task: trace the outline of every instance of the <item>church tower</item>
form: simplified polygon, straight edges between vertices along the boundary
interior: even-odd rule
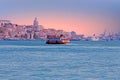
[[[34,29],[36,32],[38,30],[39,24],[36,16],[35,19],[33,23]]]

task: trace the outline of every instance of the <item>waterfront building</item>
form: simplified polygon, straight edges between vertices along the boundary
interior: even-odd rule
[[[30,33],[27,33],[27,40],[31,39],[30,38]]]
[[[34,32],[33,30],[30,34],[30,39],[33,40],[34,40]]]
[[[3,26],[7,24],[8,24],[12,23],[8,20],[0,20],[0,25]]]
[[[38,24],[38,21],[36,17],[34,21],[33,20],[33,25],[21,25],[13,24],[8,20],[0,20],[0,40],[5,40],[3,39],[7,40],[5,39],[12,40],[16,39],[19,40],[45,40],[47,35],[54,35],[58,36],[62,34],[66,37],[70,39],[71,40],[83,40],[90,41],[92,40],[97,41],[95,40],[99,41],[103,41],[120,40],[120,32],[118,33],[112,33],[106,34],[106,30],[101,34],[97,36],[95,34],[91,37],[92,36],[85,37],[85,36],[81,34],[82,35],[78,35],[75,31],[69,32],[67,32],[63,30],[58,30],[50,28],[46,29],[45,30],[43,26]]]

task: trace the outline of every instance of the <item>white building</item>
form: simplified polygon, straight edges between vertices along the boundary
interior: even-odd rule
[[[0,24],[1,26],[7,24],[12,23],[8,20],[0,20]]]
[[[33,22],[34,31],[38,31],[44,29],[44,28],[41,24],[40,26],[37,18],[35,18]]]

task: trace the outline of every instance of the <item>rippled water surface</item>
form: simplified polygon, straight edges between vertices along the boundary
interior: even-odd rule
[[[44,43],[46,42],[42,41],[0,41],[0,80],[120,80],[120,42],[90,42],[76,41],[72,41],[71,44],[63,45],[65,44],[59,45],[49,45]]]

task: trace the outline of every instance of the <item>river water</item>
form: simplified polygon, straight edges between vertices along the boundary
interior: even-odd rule
[[[71,44],[66,44],[68,45],[63,44],[61,45],[57,45],[45,44],[45,42],[43,41],[0,41],[0,80],[120,80],[120,42],[118,41],[102,42],[82,41],[72,41]]]

